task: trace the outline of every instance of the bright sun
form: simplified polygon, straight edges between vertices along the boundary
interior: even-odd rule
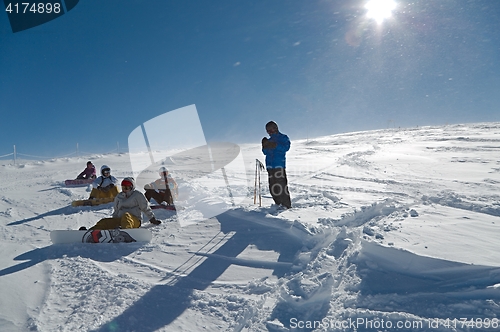
[[[366,15],[370,18],[374,19],[380,25],[384,20],[392,16],[392,12],[396,7],[396,2],[393,0],[369,0],[365,6],[368,11]]]

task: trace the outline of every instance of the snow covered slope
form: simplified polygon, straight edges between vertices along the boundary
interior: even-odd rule
[[[264,159],[258,144],[242,146],[249,187],[237,194],[248,196],[245,200],[221,214],[205,221],[181,227],[172,211],[154,210],[162,225],[151,228],[153,239],[150,243],[95,245],[88,244],[50,245],[50,230],[92,226],[98,219],[111,215],[111,206],[72,208],[71,200],[88,197],[88,188],[65,188],[63,180],[76,177],[89,158],[97,165],[108,164],[118,179],[131,175],[129,155],[100,155],[40,162],[0,163],[0,331],[337,331],[453,331],[494,330],[499,328],[500,302],[500,218],[500,123],[475,124],[350,133],[293,142],[286,159],[293,209],[278,212],[266,190],[267,180],[263,174],[263,207],[253,204],[255,158]],[[212,195],[218,195],[200,184],[192,187],[193,195]]]

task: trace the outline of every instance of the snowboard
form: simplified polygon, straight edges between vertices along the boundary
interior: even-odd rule
[[[53,244],[84,243],[119,243],[142,242],[149,242],[152,238],[152,234],[149,230],[142,228],[135,228],[133,229],[123,229],[101,230],[55,230],[50,232],[50,237]]]
[[[156,204],[154,205],[150,205],[151,209],[163,209],[167,210],[176,211],[176,207],[173,205]]]
[[[114,201],[114,198],[112,197],[108,197],[106,198],[99,198],[80,200],[76,200],[72,202],[72,206],[74,207],[81,206],[93,206],[110,203]]]
[[[65,180],[65,185],[68,187],[74,187],[85,186],[90,184],[95,180],[93,179],[74,179],[72,180],[68,179],[70,180]]]

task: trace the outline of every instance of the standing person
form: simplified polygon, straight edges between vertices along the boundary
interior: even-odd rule
[[[174,198],[178,196],[178,186],[176,182],[169,173],[165,167],[160,167],[159,171],[160,179],[157,180],[144,186],[145,192],[145,196],[149,203],[152,198],[159,204],[165,202],[169,205],[173,205]],[[165,184],[168,183],[168,186]]]
[[[114,211],[111,218],[105,218],[98,221],[94,226],[89,229],[94,230],[103,230],[120,228],[123,229],[138,228],[141,226],[142,214],[143,212],[151,223],[157,225],[162,222],[156,219],[150,207],[148,202],[143,194],[135,188],[135,180],[131,177],[125,177],[121,183],[122,191],[115,197],[114,204]],[[81,227],[80,230],[86,230],[86,227]]]
[[[266,130],[269,135],[269,139],[265,137],[262,140],[262,151],[266,157],[266,166],[268,173],[269,188],[275,204],[287,209],[291,208],[291,202],[286,173],[286,153],[290,148],[290,141],[287,135],[280,133],[278,129],[278,125],[273,121],[271,121],[266,124]]]
[[[78,175],[76,179],[95,179],[96,177],[96,171],[95,167],[92,163],[91,161],[88,161],[86,165],[86,168]]]
[[[118,181],[115,177],[111,175],[111,171],[109,166],[103,165],[101,168],[101,176],[95,179],[92,184],[93,188],[90,194],[89,199],[100,198],[115,198],[118,193],[118,189],[116,185]]]

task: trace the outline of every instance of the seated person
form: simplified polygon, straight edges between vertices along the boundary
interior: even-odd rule
[[[178,195],[178,186],[175,180],[171,176],[168,171],[165,167],[161,167],[159,170],[160,179],[153,182],[144,186],[146,199],[149,201],[153,199],[159,204],[165,201],[167,205],[173,205],[174,201]],[[166,182],[168,182],[168,186],[166,186]]]
[[[85,169],[78,175],[76,179],[95,179],[96,177],[96,171],[95,167],[92,163],[91,161],[88,161]]]
[[[98,221],[94,226],[89,229],[94,230],[103,230],[120,228],[123,229],[138,228],[141,226],[142,214],[143,212],[151,223],[157,225],[161,223],[161,221],[156,219],[150,207],[148,202],[142,193],[135,189],[135,180],[131,177],[125,177],[121,183],[122,191],[114,198],[114,211],[111,218],[104,218]],[[80,230],[86,230],[86,227],[81,227]]]
[[[118,181],[115,177],[110,174],[110,168],[106,165],[101,166],[101,176],[95,179],[92,184],[93,188],[90,194],[89,199],[100,198],[111,198],[111,199],[116,197],[118,193],[118,189],[116,185]]]

